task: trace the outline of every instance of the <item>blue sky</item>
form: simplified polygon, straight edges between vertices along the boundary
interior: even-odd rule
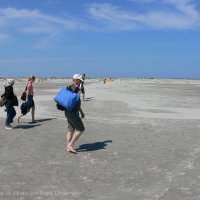
[[[84,73],[91,77],[147,77],[170,78],[200,78],[200,0],[194,0],[95,0],[4,0],[0,0],[0,63],[1,77],[16,76],[28,76],[33,74],[37,76],[56,76],[69,77],[76,73]]]

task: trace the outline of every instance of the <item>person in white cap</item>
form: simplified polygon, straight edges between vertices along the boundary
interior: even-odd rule
[[[18,100],[14,93],[13,89],[14,81],[13,79],[5,79],[4,81],[5,93],[3,94],[6,100],[5,106],[6,108],[5,110],[7,113],[5,125],[5,129],[9,130],[14,128],[11,125],[12,122],[13,124],[13,120],[16,115],[16,112],[14,106],[18,106]]]
[[[81,108],[81,101],[80,98],[73,110],[69,112],[70,111],[65,110],[65,115],[67,119],[68,125],[68,132],[66,136],[67,144],[66,151],[69,152],[73,153],[77,153],[77,152],[74,148],[74,144],[85,130],[85,128],[81,118],[84,118],[85,116]],[[82,76],[81,74],[76,74],[73,76],[73,80],[72,84],[67,87],[69,90],[75,93],[80,94],[80,85],[83,81]],[[80,112],[81,117],[79,115]]]
[[[79,95],[80,93],[80,96],[82,92],[82,99],[84,102],[85,98],[85,91],[84,86],[85,74],[75,74],[73,77],[73,79],[78,78],[81,80],[82,80],[79,87],[80,89]]]
[[[82,75],[80,74],[75,74],[73,77],[73,81],[80,80],[82,82],[78,83],[78,86],[80,86],[80,84],[84,81]]]

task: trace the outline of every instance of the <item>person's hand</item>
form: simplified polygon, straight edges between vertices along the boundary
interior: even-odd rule
[[[81,113],[81,118],[84,118],[85,116],[85,115],[82,111]]]

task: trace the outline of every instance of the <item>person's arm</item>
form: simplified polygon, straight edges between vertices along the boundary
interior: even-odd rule
[[[81,115],[81,118],[84,118],[85,116],[85,114],[83,112],[81,106],[79,110],[79,111]]]
[[[81,101],[80,98],[78,102],[79,104],[79,111],[81,115],[81,118],[84,118],[85,116],[85,115],[81,107]]]
[[[29,82],[26,87],[27,87],[26,94],[26,101],[28,101],[28,96],[30,92],[30,84],[32,83]]]

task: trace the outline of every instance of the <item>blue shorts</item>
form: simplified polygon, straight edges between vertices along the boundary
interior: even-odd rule
[[[36,107],[35,106],[35,104],[33,99],[33,95],[29,95],[28,98],[28,108]]]

